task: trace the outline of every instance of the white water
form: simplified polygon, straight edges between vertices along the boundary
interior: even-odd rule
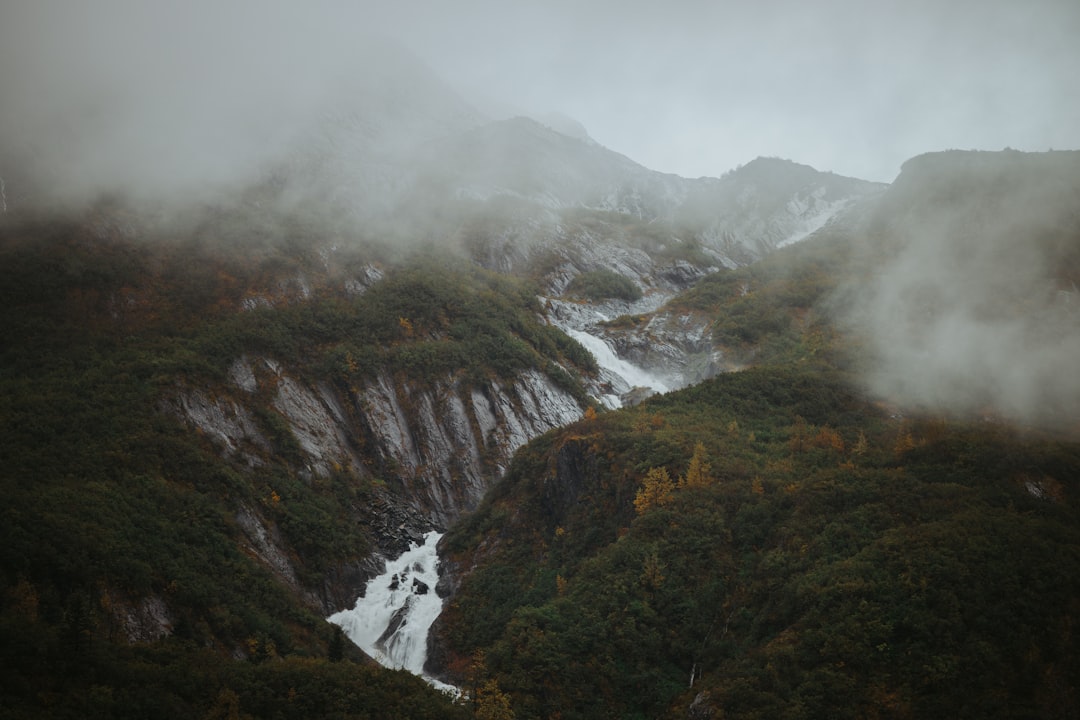
[[[569,329],[565,331],[592,353],[601,367],[618,376],[624,380],[630,388],[639,387],[647,387],[658,393],[667,392],[670,388],[657,377],[617,356],[609,344],[601,338],[580,330]]]
[[[442,600],[436,592],[438,559],[436,547],[442,535],[433,531],[425,534],[423,546],[416,545],[395,560],[387,563],[385,572],[369,581],[364,596],[358,599],[354,609],[339,612],[329,617],[329,622],[339,625],[347,636],[370,656],[386,667],[407,670],[424,678],[440,689],[456,692],[454,688],[425,675],[423,669],[427,656],[427,640],[430,627],[442,609]]]

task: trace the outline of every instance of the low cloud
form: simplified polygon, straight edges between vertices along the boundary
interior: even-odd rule
[[[302,153],[340,151],[340,139],[328,128],[348,126],[355,141],[391,147],[395,129],[408,132],[408,119],[371,128],[363,125],[364,105],[376,98],[384,105],[397,77],[412,85],[421,65],[365,23],[362,8],[327,2],[288,6],[244,1],[172,3],[155,0],[104,0],[94,3],[42,0],[5,7],[0,24],[0,173],[6,180],[8,197],[44,197],[59,205],[81,204],[108,192],[157,201],[210,200],[220,192],[256,182]]]
[[[1031,155],[1010,153],[945,153],[911,160],[878,211],[876,230],[888,254],[885,262],[868,273],[849,314],[857,334],[867,340],[872,359],[866,379],[872,392],[907,407],[958,414],[991,413],[1032,422],[1055,422],[1064,418],[1075,419],[1080,409],[1080,272],[1080,215],[1074,201],[1080,194],[1080,154]]]

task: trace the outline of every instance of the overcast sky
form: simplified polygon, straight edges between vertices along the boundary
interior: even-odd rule
[[[597,141],[651,168],[691,177],[721,174],[760,155],[784,157],[822,169],[873,180],[892,181],[904,160],[922,152],[952,148],[1080,149],[1080,3],[1075,0],[899,0],[712,2],[689,0],[575,0],[401,0],[381,3],[332,0],[300,2],[117,0],[0,0],[0,104],[19,105],[19,122],[3,127],[40,126],[47,111],[62,109],[65,123],[78,122],[85,104],[58,102],[56,97],[93,87],[93,74],[112,74],[132,83],[213,86],[218,100],[246,93],[278,93],[290,100],[299,114],[328,66],[345,65],[357,39],[374,32],[397,38],[453,86],[487,108],[534,113],[557,111],[580,121]],[[214,64],[266,63],[265,47],[290,46],[271,66],[273,81],[253,88],[230,83],[231,70],[215,71]],[[199,95],[181,95],[154,107],[163,119]]]
[[[1075,0],[896,0],[777,1],[631,0],[518,2],[494,0],[489,2],[445,3],[461,15],[415,26],[406,39],[450,79],[529,108],[559,110],[583,123],[596,140],[651,168],[687,176],[716,175],[760,155],[774,155],[866,179],[891,181],[905,159],[921,152],[950,148],[1080,149],[1080,3]],[[423,3],[405,3],[401,17],[422,15]]]

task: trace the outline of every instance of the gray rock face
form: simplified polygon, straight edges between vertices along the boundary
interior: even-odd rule
[[[166,410],[188,421],[200,432],[208,436],[218,444],[226,456],[243,458],[249,466],[262,465],[261,455],[270,450],[270,444],[260,430],[249,411],[236,401],[226,398],[213,398],[200,389],[182,389],[173,400],[165,403]]]
[[[295,469],[303,476],[324,477],[343,471],[362,478],[372,472],[395,488],[408,506],[415,508],[430,526],[445,528],[464,512],[475,507],[491,484],[502,475],[514,451],[539,434],[581,418],[583,409],[576,400],[537,370],[524,371],[512,382],[489,381],[480,387],[466,386],[452,376],[425,386],[397,380],[384,372],[349,394],[328,385],[311,386],[290,375],[288,370],[271,359],[241,357],[233,364],[229,375],[237,392],[215,395],[198,388],[183,388],[166,406],[213,441],[226,456],[242,458],[249,466],[261,465],[272,451],[273,428],[261,428],[256,408],[269,397],[269,406],[262,410],[280,416],[300,451],[303,464]],[[284,572],[284,566],[270,562],[276,572]]]
[[[722,354],[714,346],[711,336],[711,323],[709,318],[689,313],[677,313],[662,311],[653,315],[642,325],[605,332],[601,330],[615,348],[619,356],[667,380],[670,387],[677,388],[698,383],[727,369]]]
[[[358,470],[362,466],[348,444],[345,416],[335,397],[324,389],[320,392],[307,387],[282,374],[277,381],[277,392],[273,400],[273,407],[288,420],[292,433],[310,461],[307,470],[318,476],[328,476],[334,468],[352,468]]]
[[[385,467],[394,471],[409,497],[416,497],[437,526],[445,527],[463,512],[474,508],[492,482],[502,475],[513,452],[537,435],[580,418],[584,411],[575,400],[538,371],[526,371],[509,387],[491,379],[485,386],[466,388],[450,377],[429,389],[395,385],[387,374],[381,375],[358,393],[355,404],[362,423],[376,440],[376,451]]]
[[[170,635],[175,623],[175,618],[162,597],[157,594],[150,594],[136,600],[127,599],[121,592],[108,591],[108,605],[111,623],[110,632],[116,631],[129,643],[149,643]]]

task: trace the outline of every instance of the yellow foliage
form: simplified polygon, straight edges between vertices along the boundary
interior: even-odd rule
[[[808,435],[809,431],[805,420],[800,416],[796,416],[796,421],[793,427],[789,443],[789,448],[792,453],[801,453],[805,451],[808,441]]]
[[[204,720],[237,720],[241,717],[240,710],[240,699],[236,692],[228,688],[222,688],[216,700],[207,713],[203,716]]]
[[[818,432],[814,440],[814,445],[820,448],[832,449],[840,453],[844,451],[845,444],[841,436],[836,430],[826,427],[821,427]]]
[[[593,406],[589,406],[586,410],[584,414],[584,420],[591,421],[596,419],[597,415],[595,408]]]
[[[645,558],[641,577],[642,584],[651,589],[658,589],[666,577],[663,573],[666,568],[665,564],[659,559],[658,554],[654,552]]]
[[[897,458],[901,457],[909,451],[915,448],[916,444],[910,431],[906,430],[901,430],[898,434],[893,449]]]
[[[636,495],[634,501],[634,506],[638,515],[642,514],[652,507],[665,504],[670,501],[675,488],[675,484],[670,477],[665,467],[650,469]]]
[[[495,679],[491,678],[484,683],[477,692],[476,709],[476,717],[481,720],[511,720],[515,717],[510,704],[509,696],[502,692]]]
[[[685,477],[680,478],[679,487],[704,487],[712,484],[713,479],[710,475],[711,465],[705,462],[705,448],[703,444],[699,442],[695,446]]]

